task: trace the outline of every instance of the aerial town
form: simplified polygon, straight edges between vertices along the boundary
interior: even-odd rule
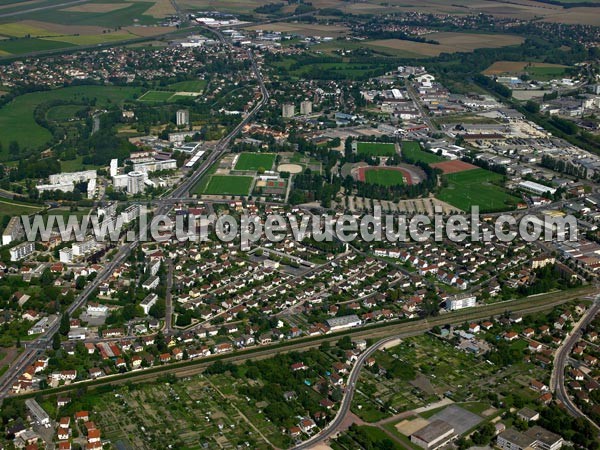
[[[600,450],[600,3],[596,0],[534,0],[523,2],[428,1],[421,5],[374,1],[154,0],[0,1],[0,449],[309,449]]]

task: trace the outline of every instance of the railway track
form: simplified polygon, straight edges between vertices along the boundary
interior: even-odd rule
[[[280,353],[303,351],[320,346],[324,342],[334,343],[346,335],[356,339],[379,339],[390,336],[410,337],[425,333],[434,327],[486,319],[499,316],[508,312],[526,315],[538,312],[550,310],[555,307],[590,294],[595,291],[592,285],[582,289],[556,293],[549,296],[532,297],[482,306],[465,311],[458,311],[431,318],[407,322],[393,322],[352,329],[328,335],[294,340],[275,345],[252,348],[235,352],[167,365],[129,373],[110,376],[94,380],[89,380],[40,392],[26,393],[15,396],[24,398],[36,395],[50,396],[54,394],[75,391],[85,387],[91,389],[107,385],[118,385],[152,380],[168,374],[183,378],[198,374],[217,361],[239,364],[249,359],[265,359]]]

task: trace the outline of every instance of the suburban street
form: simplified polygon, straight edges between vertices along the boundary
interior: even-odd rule
[[[572,400],[567,391],[565,384],[565,371],[568,364],[569,356],[575,345],[582,337],[583,331],[593,320],[600,310],[600,294],[595,299],[594,303],[586,312],[557,350],[554,360],[550,383],[550,388],[557,400],[561,401],[567,410],[572,416],[586,418],[596,429],[600,430],[600,427],[583,413]]]
[[[253,73],[259,84],[262,94],[262,98],[234,129],[225,137],[219,141],[215,148],[193,173],[159,202],[154,212],[154,216],[165,215],[173,208],[173,199],[187,198],[190,191],[215,162],[227,151],[232,140],[238,135],[241,130],[266,103],[269,97],[263,78],[252,53],[249,49],[248,56],[252,62]],[[34,363],[35,359],[47,348],[51,345],[52,338],[59,328],[60,319],[43,334],[30,343],[7,371],[0,378],[0,401],[8,395],[11,387],[25,368]],[[71,305],[67,308],[66,313],[70,315],[84,304],[99,285],[110,277],[115,269],[121,265],[128,257],[132,250],[141,242],[137,239],[121,247],[111,261],[106,263],[103,269],[93,281],[89,282]],[[149,224],[145,229],[140,229],[139,236],[147,236]]]

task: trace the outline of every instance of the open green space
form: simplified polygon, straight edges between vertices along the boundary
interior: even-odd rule
[[[235,166],[235,170],[240,170],[257,171],[261,169],[267,170],[271,170],[273,165],[275,161],[276,155],[272,153],[250,153],[244,152],[239,155],[239,158]]]
[[[41,104],[55,100],[72,101],[79,103],[86,99],[96,99],[96,106],[106,106],[113,103],[120,103],[127,99],[135,99],[139,94],[139,88],[113,86],[75,86],[47,91],[30,93],[17,97],[9,103],[0,108],[0,143],[2,147],[0,154],[0,160],[15,159],[19,155],[10,155],[8,149],[11,141],[16,141],[22,150],[31,150],[43,148],[50,140],[52,136],[48,130],[35,122],[34,117],[34,111]]]
[[[437,198],[463,210],[468,211],[473,206],[478,206],[481,212],[487,212],[500,211],[514,208],[520,199],[508,193],[502,185],[503,177],[502,175],[483,169],[475,169],[467,171],[450,174],[444,176],[444,184],[446,184],[436,196]]]
[[[165,102],[169,100],[174,94],[170,91],[148,91],[139,97],[138,101],[145,102]]]
[[[566,73],[567,68],[563,67],[539,67],[534,66],[530,67],[527,67],[527,71],[531,78],[541,81],[545,81],[553,79],[562,78]]]
[[[111,28],[130,26],[137,24],[143,25],[154,24],[158,21],[151,16],[144,13],[154,4],[150,2],[137,1],[129,3],[125,8],[120,7],[122,4],[110,11],[100,12],[90,12],[68,11],[64,9],[50,9],[42,11],[32,12],[28,14],[28,19],[68,25],[93,25]],[[88,3],[97,3],[101,4],[112,3],[119,4],[120,2],[105,0],[94,0]]]
[[[365,179],[367,183],[376,184],[384,186],[396,186],[404,184],[404,178],[402,172],[395,170],[391,168],[372,168],[365,171]]]
[[[357,142],[357,153],[362,155],[377,156],[392,156],[396,153],[395,144],[391,143],[365,142]]]
[[[48,110],[46,114],[46,118],[51,121],[62,122],[69,121],[75,119],[77,119],[76,114],[86,109],[81,105],[60,105],[52,107]]]
[[[175,91],[184,92],[196,92],[200,93],[203,92],[207,84],[207,80],[190,80],[186,81],[182,81],[168,85],[168,88]]]
[[[10,218],[10,217],[23,215],[27,215],[35,213],[41,210],[41,208],[39,205],[35,205],[24,203],[17,202],[12,200],[4,199],[0,199],[0,231],[4,230],[4,226]]]
[[[401,147],[402,155],[410,161],[413,162],[422,162],[427,164],[431,164],[439,162],[445,161],[446,159],[438,155],[422,150],[419,143],[415,141],[402,141]]]
[[[245,196],[249,194],[253,181],[253,177],[249,176],[212,175],[206,187],[203,192],[204,194],[215,195],[241,195]]]
[[[14,39],[0,40],[0,52],[5,52],[11,54],[20,54],[41,51],[61,49],[75,46],[75,44],[66,42],[33,38],[22,38],[20,39]]]

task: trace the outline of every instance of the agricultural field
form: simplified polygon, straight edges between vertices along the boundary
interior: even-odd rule
[[[212,175],[202,193],[210,195],[236,195],[245,196],[249,195],[254,179],[253,177],[248,176]]]
[[[402,154],[411,161],[418,162],[422,162],[428,164],[436,163],[446,161],[446,159],[438,155],[422,150],[419,143],[414,141],[403,141],[401,145],[401,150]]]
[[[29,150],[43,147],[51,138],[50,132],[36,123],[33,116],[35,108],[43,103],[55,100],[71,100],[75,102],[80,102],[86,98],[91,99],[96,98],[98,107],[110,103],[120,103],[126,99],[135,99],[139,94],[139,89],[130,87],[102,86],[80,86],[57,89],[50,91],[29,93],[18,97],[0,109],[0,128],[2,132],[0,136],[2,147],[0,154],[0,160],[9,160],[12,156],[8,152],[8,148],[11,141],[17,141],[22,149]]]
[[[504,176],[484,169],[475,169],[462,172],[455,173],[444,176],[447,184],[435,197],[465,211],[469,211],[472,206],[478,206],[481,212],[492,212],[506,210],[514,208],[520,199],[506,192],[501,183]]]
[[[388,143],[366,142],[357,142],[357,153],[363,155],[374,156],[372,157],[381,156],[393,156],[396,152],[396,148],[394,143]]]
[[[291,76],[302,78],[314,78],[325,79],[329,77],[333,79],[345,79],[360,80],[375,76],[382,75],[387,67],[380,62],[369,63],[363,62],[357,63],[349,62],[345,62],[340,58],[335,61],[306,64],[302,64],[302,59],[299,60],[300,64],[295,65],[298,60],[292,57],[288,57],[276,62],[272,65],[279,71],[288,71]],[[390,63],[387,69],[391,69],[394,65]]]
[[[402,172],[398,170],[391,168],[372,168],[365,171],[365,177],[367,183],[375,184],[385,186],[397,186],[405,184],[404,176]]]
[[[245,29],[252,30],[258,30],[278,32],[282,32],[292,34],[296,34],[304,36],[322,36],[336,37],[344,35],[348,32],[348,28],[344,26],[334,25],[327,25],[303,23],[292,23],[281,22],[265,25],[250,26]]]
[[[258,171],[261,169],[267,170],[271,170],[276,159],[276,155],[272,153],[245,153],[240,154],[235,166],[235,170],[246,171]]]
[[[441,32],[426,36],[432,40],[438,41],[440,45],[396,39],[387,39],[370,41],[370,45],[397,50],[406,51],[424,56],[438,56],[442,53],[470,52],[478,48],[495,48],[521,44],[524,40],[521,36],[502,34],[479,34],[471,33]]]
[[[169,0],[119,2],[109,1],[93,1],[68,7],[29,12],[26,20],[19,20],[22,16],[16,16],[5,23],[0,23],[0,54],[5,55],[60,49],[75,46],[89,46],[163,34],[174,31],[173,27],[150,26],[155,24],[157,19],[169,14],[167,6],[172,7]],[[0,4],[0,14],[5,12]],[[139,28],[140,23],[147,26]]]
[[[533,79],[540,81],[545,81],[563,77],[569,67],[563,65],[534,62],[527,62],[523,61],[519,62],[507,61],[497,61],[489,67],[483,72],[486,75],[512,75],[517,76],[526,73]]]

